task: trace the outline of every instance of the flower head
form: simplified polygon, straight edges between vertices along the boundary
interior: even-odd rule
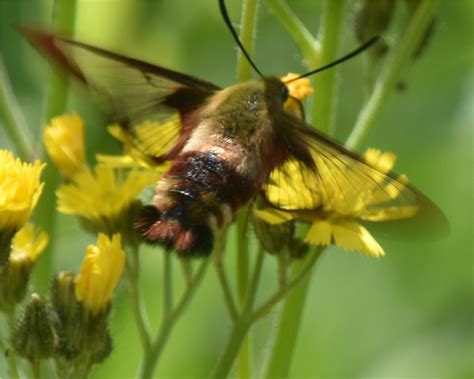
[[[40,175],[45,165],[39,161],[32,163],[26,163],[14,158],[11,152],[4,150],[0,150],[0,232],[6,230],[11,230],[16,231],[24,225],[30,216],[42,192],[44,183],[40,182]]]
[[[303,184],[310,182],[308,178],[304,181],[301,175],[293,175],[291,180],[301,182],[296,188],[301,188],[301,199],[307,199],[307,209],[313,210],[284,210],[263,206],[255,210],[256,216],[271,224],[278,224],[298,219],[311,224],[305,238],[306,243],[326,246],[333,243],[349,251],[358,251],[369,256],[384,256],[384,250],[359,221],[369,221],[376,222],[402,219],[412,217],[418,212],[418,206],[393,206],[389,207],[377,206],[387,201],[387,195],[391,199],[396,199],[399,195],[408,181],[405,176],[398,177],[395,186],[393,180],[382,184],[383,176],[391,170],[395,162],[395,155],[391,153],[383,153],[375,149],[369,149],[364,156],[365,161],[377,169],[379,173],[363,191],[358,191],[356,196],[348,199],[340,191],[340,187],[328,184],[321,198],[305,196],[310,189]],[[325,167],[321,167],[321,175],[323,175]],[[317,191],[316,186],[312,191]],[[380,191],[382,185],[384,190]]]
[[[125,255],[121,245],[121,238],[120,234],[114,234],[110,240],[105,234],[98,234],[97,246],[93,245],[89,245],[86,250],[86,254],[80,271],[75,280],[75,291],[77,299],[93,314],[96,315],[108,309],[113,294],[124,269]]]
[[[131,208],[136,202],[137,197],[145,186],[155,183],[158,178],[158,174],[150,170],[132,169],[126,172],[119,171],[107,165],[97,165],[94,171],[90,170],[81,171],[72,177],[70,182],[60,186],[57,192],[59,211],[68,214],[75,214],[93,224],[96,229],[110,234],[127,229]]]
[[[16,233],[12,239],[7,262],[2,266],[0,266],[0,308],[12,308],[24,298],[27,290],[31,271],[34,264],[48,243],[48,239],[47,234],[37,229],[33,224],[27,224]]]
[[[52,119],[49,124],[45,125],[43,133],[43,138],[48,154],[59,169],[62,175],[66,177],[70,177],[75,173],[84,167],[85,163],[84,125],[83,120],[75,114],[66,114]]]
[[[15,234],[12,240],[11,251],[9,259],[10,264],[26,259],[32,263],[36,262],[39,256],[47,246],[48,242],[48,235],[44,232],[37,229],[32,223],[27,224]]]

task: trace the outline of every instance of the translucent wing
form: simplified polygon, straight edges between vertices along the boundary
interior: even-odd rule
[[[200,107],[208,97],[221,88],[214,84],[183,74],[66,38],[56,36],[43,31],[21,28],[23,33],[33,46],[72,75],[85,84],[95,97],[129,135],[132,143],[146,154],[156,158],[159,152],[163,157],[161,145],[165,145],[172,141],[178,142],[178,137],[185,135],[195,126],[190,115]],[[163,121],[166,120],[166,130],[154,130],[148,127],[145,133],[137,129],[137,125],[143,125],[143,121]],[[170,127],[170,121],[175,113],[180,117],[175,119],[174,126]]]
[[[430,200],[409,184],[406,177],[398,175],[391,171],[394,161],[394,156],[390,154],[381,154],[375,150],[370,151],[363,158],[346,149],[322,134],[305,125],[299,120],[285,115],[285,122],[291,124],[291,133],[299,146],[306,146],[315,165],[310,165],[292,156],[281,165],[272,171],[264,187],[264,195],[269,203],[279,209],[291,211],[320,211],[328,214],[335,213],[342,216],[353,217],[369,222],[403,220],[415,218],[422,223],[429,221],[431,227],[434,223],[439,230],[447,231],[448,225],[444,215]]]

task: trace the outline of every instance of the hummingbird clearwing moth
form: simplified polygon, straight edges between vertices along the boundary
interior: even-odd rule
[[[382,211],[389,215],[394,208],[416,208],[418,223],[424,224],[427,219],[445,229],[447,224],[444,215],[431,201],[393,172],[383,172],[298,118],[286,112],[283,106],[289,95],[287,85],[276,77],[263,76],[247,54],[230,22],[223,0],[219,0],[221,12],[236,41],[260,78],[222,88],[210,82],[83,43],[46,32],[29,28],[20,29],[34,47],[81,82],[96,95],[128,135],[138,150],[157,163],[171,161],[171,166],[156,186],[152,204],[144,207],[134,225],[148,242],[162,244],[184,256],[208,255],[212,251],[214,232],[230,223],[238,209],[260,193],[271,207],[286,210],[323,210],[330,208],[342,213],[355,204],[374,216]],[[175,126],[155,133],[158,138],[141,139],[135,128],[139,121],[149,119],[167,119],[177,113]],[[374,38],[355,51],[325,66],[300,76],[305,77],[331,67],[360,53],[375,42]],[[366,199],[365,188],[371,188],[371,202]],[[301,179],[296,184],[291,180],[296,171]],[[163,152],[164,145],[172,147]],[[303,181],[305,189],[299,188]],[[337,205],[332,203],[337,198]]]

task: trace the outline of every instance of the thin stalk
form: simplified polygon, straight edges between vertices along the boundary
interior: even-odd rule
[[[47,185],[39,202],[36,211],[37,221],[48,234],[51,238],[49,243],[35,267],[35,289],[41,293],[47,291],[50,283],[50,278],[52,274],[53,254],[57,238],[55,238],[56,220],[57,214],[54,210],[56,206],[55,190],[59,184],[60,180],[59,174],[52,161],[46,155],[45,160],[47,164],[43,174],[43,180]],[[66,77],[58,75],[52,72],[50,77],[46,102],[45,107],[45,121],[60,114],[65,113],[68,96],[68,82]],[[54,4],[52,20],[52,28],[64,35],[72,36],[74,30],[76,7],[77,0],[55,0]]]
[[[17,361],[16,355],[12,349],[9,349],[5,354],[7,361],[9,378],[14,379],[18,379],[20,378]],[[8,331],[12,331],[15,325],[15,320],[14,309],[10,309],[4,312],[4,316],[6,320],[8,327]]]
[[[238,313],[234,298],[227,276],[223,262],[221,259],[214,259],[214,265],[215,271],[219,281],[219,283],[222,288],[224,299],[229,316],[231,321],[235,321],[238,317]]]
[[[31,377],[34,379],[39,379],[41,378],[40,365],[40,361],[38,360],[31,360],[33,361],[29,361],[30,369],[31,373]]]
[[[201,264],[197,271],[194,275],[190,284],[186,289],[178,302],[174,308],[168,315],[164,317],[158,332],[148,352],[144,354],[144,356],[140,370],[139,377],[143,379],[147,379],[151,378],[164,348],[167,342],[173,328],[192,298],[203,278],[209,263],[209,259],[205,259]]]
[[[247,225],[248,221],[248,205],[237,215],[237,251],[237,291],[239,303],[241,307],[247,288],[249,264],[248,243],[246,236]],[[256,31],[256,26],[259,0],[243,0],[241,19],[240,40],[249,55],[252,56]],[[237,58],[237,80],[241,82],[251,78],[251,67],[243,53],[239,50]],[[247,339],[239,357],[239,371],[240,377],[245,378],[250,376],[249,356],[250,352],[250,343]]]
[[[173,297],[172,274],[172,262],[171,251],[165,250],[163,256],[163,289],[163,310],[164,318],[168,317],[172,309],[173,303]]]
[[[126,270],[127,286],[134,316],[138,331],[142,347],[145,352],[149,350],[151,341],[150,342],[151,330],[147,313],[147,312],[140,296],[138,285],[139,271],[139,254],[137,246],[133,246],[127,257],[127,263]]]
[[[248,53],[251,57],[253,51],[256,28],[256,23],[259,0],[243,0],[241,19],[240,40]],[[237,81],[244,81],[250,79],[251,75],[251,67],[246,58],[240,50],[237,59]]]
[[[306,300],[312,276],[310,270],[306,276],[302,279],[300,284],[289,294],[287,295],[282,312],[278,321],[278,329],[275,331],[276,335],[272,350],[268,361],[261,371],[265,373],[265,378],[287,377],[292,359],[293,353],[296,343]],[[306,259],[294,261],[291,270],[294,278],[303,269],[306,263]],[[308,258],[312,257],[309,254]]]
[[[251,322],[255,322],[267,314],[273,307],[275,305],[285,297],[285,295],[301,282],[310,272],[320,255],[320,251],[316,251],[312,254],[311,254],[306,264],[302,269],[293,279],[288,282],[286,286],[280,289],[252,313],[251,318]]]
[[[191,282],[192,278],[192,269],[191,264],[189,259],[180,257],[179,259],[180,259],[181,266],[184,278],[185,278],[186,286],[189,286]]]
[[[263,248],[260,245],[253,271],[251,280],[249,284],[241,314],[234,324],[232,330],[229,340],[223,354],[219,360],[212,375],[213,378],[226,378],[231,369],[237,355],[242,359],[242,349],[246,349],[250,347],[245,345],[245,341],[248,340],[248,332],[252,322],[251,318],[252,310],[256,297],[265,255]],[[246,363],[249,371],[246,373],[250,374],[250,358]],[[242,363],[239,359],[239,370]],[[242,378],[242,373],[240,370],[239,374]],[[247,353],[245,356],[250,357]],[[250,351],[246,351],[248,354]],[[252,376],[247,376],[248,378]]]
[[[320,57],[319,58],[321,47],[319,41],[313,37],[309,31],[294,13],[288,5],[285,0],[265,0],[269,8],[275,15],[301,51],[309,68],[315,68],[319,65]]]
[[[249,329],[251,324],[250,320],[241,318],[233,325],[232,332],[230,338],[223,355],[220,359],[211,377],[215,379],[222,379],[227,377],[230,370],[231,369],[236,356],[241,348],[242,343]]]
[[[35,156],[33,141],[24,117],[14,93],[7,75],[6,70],[2,57],[0,55],[0,116],[3,120],[3,124],[16,149],[18,156],[23,160],[28,161],[32,161]]]
[[[374,89],[368,101],[360,113],[353,129],[345,145],[352,149],[358,148],[373,126],[382,109],[383,105],[394,88],[405,64],[409,61],[420,42],[423,37],[425,31],[432,19],[437,4],[437,0],[422,0],[419,4],[416,11],[404,33],[399,38],[398,42],[388,54],[380,75],[375,84]]]
[[[347,0],[325,0],[323,4],[323,11],[321,21],[321,25],[319,33],[321,44],[320,64],[323,65],[331,62],[338,58],[344,27],[344,23],[347,5]],[[313,109],[312,122],[317,124],[318,129],[326,133],[333,134],[335,129],[336,86],[339,69],[340,68],[336,67],[316,75],[315,79],[315,86],[316,90],[313,99]]]

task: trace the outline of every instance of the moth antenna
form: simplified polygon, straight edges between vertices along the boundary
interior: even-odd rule
[[[240,49],[246,58],[247,60],[260,77],[264,77],[263,75],[252,60],[240,40],[234,28],[233,27],[226,8],[225,1],[226,0],[219,0],[219,4],[221,13],[223,18],[231,33],[234,39],[237,43]]]
[[[379,36],[374,36],[369,40],[355,50],[332,62],[326,65],[316,69],[292,79],[284,82],[289,83],[297,80],[320,72],[335,66],[343,62],[352,58],[361,53],[370,47],[378,41]]]

